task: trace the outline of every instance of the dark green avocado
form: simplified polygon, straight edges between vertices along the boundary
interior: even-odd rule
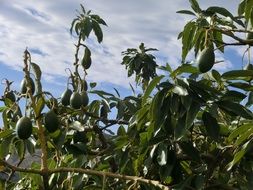
[[[25,116],[23,117],[22,117],[17,121],[16,126],[16,130],[18,138],[22,139],[23,140],[27,139],[31,136],[32,132],[32,123],[30,119],[31,118],[29,118]]]

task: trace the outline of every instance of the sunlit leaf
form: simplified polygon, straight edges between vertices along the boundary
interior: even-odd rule
[[[240,151],[236,152],[236,154],[235,154],[233,159],[227,166],[227,170],[230,171],[233,167],[233,166],[239,162],[240,162],[241,158],[242,159],[246,152],[249,145],[250,145],[251,141],[249,141],[245,143],[242,147]]]
[[[167,159],[168,149],[168,148],[166,144],[162,143],[158,145],[157,152],[157,161],[160,166],[162,166],[166,165],[168,157]]]
[[[158,76],[153,79],[152,80],[146,89],[146,90],[142,98],[142,105],[144,105],[146,103],[147,99],[150,95],[152,91],[153,91],[156,86],[161,80],[164,76]]]

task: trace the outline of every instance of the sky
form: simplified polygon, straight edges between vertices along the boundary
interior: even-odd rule
[[[168,63],[174,68],[180,64],[181,50],[181,41],[177,40],[177,36],[187,21],[193,17],[177,14],[176,11],[183,9],[191,9],[188,0],[137,0],[129,0],[125,1],[119,0],[88,0],[84,1],[76,0],[46,0],[40,1],[28,0],[24,1],[16,0],[0,0],[0,79],[7,78],[13,82],[13,89],[19,90],[19,84],[23,77],[22,69],[23,63],[23,52],[27,47],[32,56],[32,61],[36,63],[41,67],[43,87],[48,91],[52,92],[56,96],[60,95],[66,87],[68,73],[64,70],[67,68],[73,69],[72,64],[74,60],[75,43],[77,39],[70,35],[69,30],[72,19],[77,15],[76,10],[80,10],[80,4],[84,5],[86,9],[90,10],[94,13],[100,15],[106,22],[109,27],[102,27],[104,34],[104,39],[102,44],[97,43],[93,35],[88,39],[87,43],[92,51],[92,57],[93,63],[91,68],[88,72],[87,78],[89,82],[97,82],[99,88],[110,91],[115,87],[122,93],[130,93],[129,83],[133,84],[133,78],[127,78],[127,73],[124,67],[120,64],[122,59],[121,52],[130,47],[133,48],[138,47],[141,42],[144,42],[146,47],[157,48],[159,51],[155,53],[159,65]],[[245,48],[238,47],[236,48],[227,48],[225,55],[217,54],[216,58],[221,60],[225,59],[225,63],[217,64],[215,67],[222,72],[231,69],[241,67],[241,56]],[[210,6],[224,6],[233,13],[237,12],[237,6],[240,0],[199,0],[200,6],[204,9]],[[3,91],[3,85],[1,85],[0,90]],[[192,56],[187,59],[194,59]]]

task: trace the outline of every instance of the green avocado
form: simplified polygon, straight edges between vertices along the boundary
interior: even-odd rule
[[[196,60],[198,67],[199,71],[202,73],[208,72],[213,66],[215,61],[215,57],[214,50],[212,47],[207,47],[203,49],[198,55]]]
[[[61,97],[61,101],[62,105],[67,106],[70,104],[70,98],[72,94],[72,90],[68,89],[67,89],[62,93]]]
[[[73,92],[70,98],[70,104],[72,108],[76,109],[80,109],[80,108],[82,104],[82,96],[77,92]]]
[[[21,89],[21,93],[24,94],[27,92],[27,87],[28,83],[25,77],[21,82],[21,86],[20,84]],[[31,91],[33,95],[35,91],[35,86],[34,82],[32,78],[29,78],[29,79],[31,86]]]
[[[82,65],[85,70],[89,69],[91,65],[91,58],[87,58],[87,60],[83,59],[82,61]]]
[[[82,104],[85,108],[87,106],[89,102],[89,98],[87,94],[88,93],[84,91],[84,92],[81,93],[82,100]]]
[[[88,85],[86,80],[84,80],[83,83],[83,90],[86,91],[88,90]]]
[[[44,119],[44,124],[46,129],[51,133],[55,132],[58,128],[59,126],[59,122],[58,118],[56,114],[53,110],[51,110],[45,114]]]
[[[17,121],[16,126],[16,130],[18,138],[22,139],[23,140],[27,139],[31,136],[32,132],[32,123],[30,119],[31,118],[29,118],[25,116],[23,117],[22,117]]]

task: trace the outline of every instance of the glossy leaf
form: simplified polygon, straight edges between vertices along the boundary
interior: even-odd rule
[[[168,154],[168,148],[166,144],[162,143],[158,145],[157,152],[157,161],[160,166],[163,166],[167,164]]]
[[[253,117],[252,112],[245,107],[240,104],[229,101],[221,101],[217,102],[217,103],[220,108],[233,113],[238,116],[240,116],[247,119],[253,119]]]
[[[206,112],[205,111],[202,115],[202,119],[205,126],[206,127],[207,135],[211,137],[212,139],[217,140],[218,140],[219,137],[220,127],[216,119],[216,118],[213,117],[210,113]]]
[[[198,150],[195,148],[191,142],[187,142],[181,141],[179,144],[180,147],[185,154],[189,156],[194,160],[198,162],[199,160],[200,162],[201,157],[200,159],[200,154]]]
[[[245,143],[242,147],[240,151],[236,152],[236,153],[232,161],[227,165],[227,169],[228,171],[232,169],[234,165],[238,163],[242,159],[246,152],[249,145],[250,145],[251,141],[249,141]]]
[[[31,68],[32,68],[35,74],[35,78],[38,80],[41,80],[41,77],[42,73],[40,68],[38,64],[32,62],[31,64]]]
[[[242,79],[243,80],[247,77],[252,77],[253,75],[253,71],[251,70],[233,70],[222,74],[222,78],[229,80],[238,80]]]
[[[176,13],[185,14],[196,16],[195,13],[191,12],[193,11],[187,10],[179,10],[181,11],[177,11]]]
[[[192,9],[197,13],[200,13],[201,11],[201,10],[197,1],[198,0],[189,0],[189,1],[191,4]]]
[[[233,15],[226,9],[223,7],[213,6],[211,7],[210,7],[205,11],[210,12],[217,13],[226,17],[234,18],[233,17]]]
[[[97,38],[97,40],[100,44],[101,43],[103,39],[103,35],[102,30],[98,23],[96,21],[92,21],[93,30]]]
[[[253,92],[250,92],[248,96],[248,100],[246,104],[246,106],[251,106],[253,103]]]
[[[171,73],[171,77],[175,77],[183,73],[190,73],[195,74],[193,73],[198,73],[198,69],[190,64],[183,64],[180,66],[175,70]]]
[[[156,86],[161,80],[164,76],[158,76],[153,79],[152,80],[146,89],[144,94],[142,98],[142,105],[144,105],[146,103],[147,99],[150,95],[152,91],[153,91]]]

